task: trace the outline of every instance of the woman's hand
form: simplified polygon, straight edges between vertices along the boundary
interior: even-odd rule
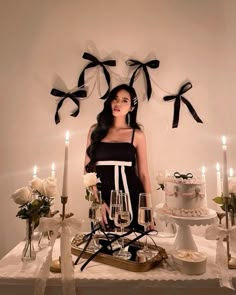
[[[101,207],[101,217],[102,217],[100,222],[103,228],[105,229],[105,225],[108,224],[107,217],[107,212],[109,215],[109,209],[108,205],[104,202]]]

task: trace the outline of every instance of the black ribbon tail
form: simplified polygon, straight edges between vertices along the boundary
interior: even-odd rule
[[[149,75],[148,71],[146,66],[144,64],[143,68],[144,74],[145,72],[146,82],[147,90],[147,94],[148,102],[150,98],[152,93],[152,89]]]
[[[183,103],[185,103],[194,119],[199,123],[203,123],[203,122],[200,118],[192,105],[188,100],[183,97],[182,98]]]
[[[59,111],[61,107],[62,106],[65,99],[66,99],[66,95],[64,98],[60,100],[57,106],[57,107],[54,119],[55,119],[55,122],[56,124],[60,123]]]
[[[78,87],[80,88],[84,87],[85,81],[85,71],[89,68],[94,67],[98,64],[96,64],[92,62],[88,64],[82,71],[79,77],[78,82]]]
[[[70,97],[72,101],[76,104],[77,108],[77,110],[73,112],[70,116],[76,117],[79,113],[80,109],[80,104],[79,100],[75,97],[73,96],[75,95],[71,95],[68,97]]]
[[[172,125],[172,128],[177,128],[178,126],[179,121],[180,107],[180,98],[179,96],[177,97],[176,98],[174,105],[174,113]]]

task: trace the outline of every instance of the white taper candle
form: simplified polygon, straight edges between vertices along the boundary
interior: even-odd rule
[[[69,131],[66,131],[65,140],[65,149],[64,166],[63,183],[62,196],[64,197],[68,197],[67,193],[68,179],[68,158],[69,142]]]
[[[221,196],[222,192],[221,178],[220,165],[218,162],[216,165],[217,184],[217,196]]]
[[[227,152],[226,137],[224,136],[222,136],[222,141],[223,157],[223,197],[229,197],[228,188],[228,181],[227,164]]]

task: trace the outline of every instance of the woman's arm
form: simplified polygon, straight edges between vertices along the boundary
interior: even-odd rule
[[[138,174],[140,179],[142,183],[144,188],[144,192],[149,193],[151,193],[151,186],[149,174],[148,169],[147,157],[146,146],[146,141],[144,133],[140,130],[136,130],[135,132],[134,143],[136,147],[137,153],[137,164]]]

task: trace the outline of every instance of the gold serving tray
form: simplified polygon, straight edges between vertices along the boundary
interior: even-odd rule
[[[114,256],[107,254],[102,253],[98,253],[92,260],[101,263],[130,271],[137,272],[145,272],[150,270],[158,265],[160,265],[163,260],[168,258],[167,254],[164,248],[157,246],[148,244],[148,248],[155,250],[157,254],[152,258],[145,262],[139,262],[128,260],[124,260]],[[73,238],[71,245],[71,253],[76,256],[80,256],[84,246],[86,242],[83,241],[83,234]],[[94,253],[88,251],[84,251],[82,258],[89,259]],[[142,248],[144,243],[140,242],[135,242],[130,245],[143,249]],[[125,242],[131,241],[129,239],[125,238]],[[104,236],[98,238],[104,238]]]

